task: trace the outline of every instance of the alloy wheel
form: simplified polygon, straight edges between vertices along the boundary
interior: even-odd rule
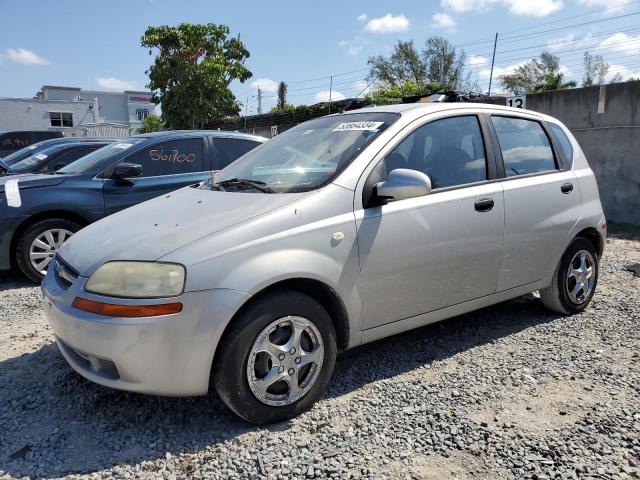
[[[49,264],[57,251],[74,233],[65,229],[50,229],[43,232],[34,239],[29,250],[29,260],[34,269],[45,276]]]
[[[595,262],[591,253],[586,250],[579,250],[574,256],[569,264],[566,276],[566,286],[568,297],[574,304],[579,305],[586,301],[589,297],[594,287],[595,273]]]
[[[246,373],[250,389],[257,399],[270,406],[282,406],[294,403],[305,395],[315,383],[321,370],[324,357],[324,349],[321,335],[316,327],[311,321],[299,316],[289,316],[273,321],[259,334],[250,351]]]

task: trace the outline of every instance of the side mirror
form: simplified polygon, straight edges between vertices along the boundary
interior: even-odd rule
[[[427,175],[416,170],[408,169],[394,169],[389,173],[386,181],[377,183],[376,188],[376,196],[381,199],[397,199],[395,200],[417,197],[426,195],[431,192],[431,181]]]
[[[138,164],[134,164],[124,162],[117,165],[114,170],[113,178],[123,179],[137,177],[141,176],[142,172],[142,166]]]

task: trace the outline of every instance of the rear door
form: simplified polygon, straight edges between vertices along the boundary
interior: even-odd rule
[[[244,154],[260,145],[260,142],[257,142],[245,139],[233,138],[217,138],[213,137],[214,151],[214,164],[213,169],[218,170],[222,169]]]
[[[492,135],[496,138],[500,169],[502,168],[505,209],[505,233],[498,286],[499,292],[540,280],[553,271],[557,262],[565,247],[568,235],[579,216],[579,194],[575,176],[563,163],[561,156],[552,143],[544,124],[535,118],[508,116],[497,114],[491,116]]]
[[[125,157],[122,162],[138,164],[142,166],[142,173],[140,177],[126,179],[105,178],[103,189],[106,215],[108,215],[158,196],[200,181],[206,178],[210,169],[208,154],[202,138],[198,137],[187,137],[179,139],[168,140],[148,145]],[[110,172],[105,172],[108,177]]]

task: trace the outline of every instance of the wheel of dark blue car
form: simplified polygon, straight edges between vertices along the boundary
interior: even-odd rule
[[[16,251],[16,262],[23,274],[33,281],[39,283],[46,273],[49,264],[58,249],[76,232],[81,228],[79,224],[70,220],[62,218],[52,218],[36,222],[25,230],[18,240]]]

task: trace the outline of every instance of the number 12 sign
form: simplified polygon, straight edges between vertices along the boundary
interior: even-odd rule
[[[506,101],[507,106],[517,108],[526,109],[526,96],[514,96],[512,97],[508,97]]]

